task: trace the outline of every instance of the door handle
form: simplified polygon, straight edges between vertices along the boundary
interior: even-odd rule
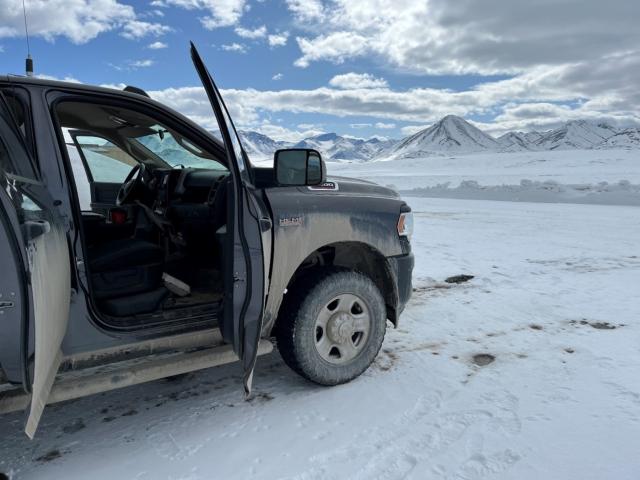
[[[40,220],[38,221],[25,221],[22,227],[23,233],[27,240],[33,240],[42,235],[48,233],[51,229],[50,223],[45,220]]]
[[[269,231],[272,227],[272,222],[270,218],[268,217],[261,217],[259,221],[261,232],[265,232]]]

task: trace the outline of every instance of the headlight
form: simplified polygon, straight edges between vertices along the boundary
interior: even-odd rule
[[[398,220],[397,227],[398,234],[401,236],[405,236],[410,238],[413,232],[413,226],[414,222],[413,217],[413,212],[402,212]]]

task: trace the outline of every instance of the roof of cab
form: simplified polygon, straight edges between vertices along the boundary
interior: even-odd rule
[[[102,93],[126,98],[128,97],[136,100],[154,104],[159,107],[170,110],[175,115],[194,127],[204,132],[222,148],[224,148],[222,141],[210,132],[183,114],[166,105],[159,102],[150,97],[136,93],[114,88],[90,85],[77,82],[68,82],[56,80],[30,77],[9,74],[0,76],[0,84],[5,83],[12,85],[30,85],[56,88],[66,90],[79,90],[94,93]],[[211,115],[214,115],[213,110]]]
[[[99,93],[107,93],[112,94],[117,93],[126,96],[132,95],[136,98],[149,98],[136,93],[126,92],[120,89],[86,84],[78,82],[70,82],[44,78],[21,76],[20,75],[8,74],[0,78],[0,82],[6,82],[12,84],[34,85],[61,88],[65,89],[84,90]]]

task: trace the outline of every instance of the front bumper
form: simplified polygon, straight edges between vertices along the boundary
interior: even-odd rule
[[[415,262],[413,253],[399,257],[396,257],[397,271],[398,299],[398,313],[402,312],[410,299],[413,291],[412,284],[412,274]]]
[[[398,294],[397,315],[401,313],[410,299],[413,291],[412,284],[412,274],[415,262],[413,252],[408,253],[400,256],[390,257],[391,264],[395,275]]]

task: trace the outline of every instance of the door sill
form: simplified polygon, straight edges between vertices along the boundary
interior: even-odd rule
[[[57,377],[47,400],[47,404],[62,402],[112,390],[157,380],[167,377],[236,362],[238,358],[229,344],[191,352],[171,352],[142,359],[134,359],[107,365],[60,373]],[[14,390],[0,392],[0,413],[6,413],[25,409],[29,404],[30,396],[21,390]],[[269,353],[273,350],[273,345],[269,340],[261,339],[258,348],[258,355],[263,355]]]

